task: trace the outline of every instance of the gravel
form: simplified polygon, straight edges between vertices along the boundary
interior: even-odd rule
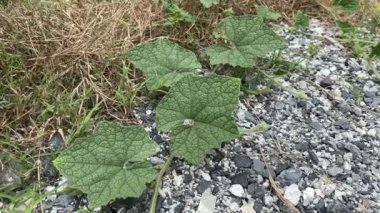
[[[164,177],[156,213],[177,212],[193,213],[200,209],[205,209],[198,212],[214,212],[221,213],[238,211],[251,212],[288,212],[286,205],[273,191],[270,178],[278,182],[277,188],[284,193],[285,198],[302,212],[380,212],[380,87],[369,70],[365,60],[353,56],[351,52],[340,45],[335,39],[340,34],[315,20],[311,20],[311,26],[307,34],[290,32],[287,27],[277,32],[288,40],[289,46],[284,52],[283,56],[286,60],[299,63],[297,70],[292,72],[280,82],[281,86],[272,87],[263,82],[263,86],[269,86],[274,90],[269,94],[258,96],[243,96],[237,111],[236,120],[239,128],[251,128],[260,123],[266,123],[271,127],[264,133],[244,135],[239,139],[223,143],[222,148],[210,151],[203,164],[195,166],[177,159],[173,163],[171,170]],[[150,161],[154,164],[161,164],[167,155],[167,136],[159,134],[155,128],[153,111],[155,102],[135,110],[136,118],[144,124],[151,133],[151,137],[161,145],[161,151]],[[97,212],[108,210],[112,212],[146,212],[150,195],[148,191],[140,198],[132,200],[121,200],[117,206],[112,203]],[[85,197],[76,197],[68,204],[71,197],[51,197],[44,202],[44,208],[52,212],[71,207],[75,209],[86,206]],[[307,59],[304,55],[310,45],[319,46],[318,52]],[[304,92],[310,98],[306,100],[294,95],[294,90]],[[319,36],[309,36],[314,33]],[[291,87],[295,90],[285,89]]]

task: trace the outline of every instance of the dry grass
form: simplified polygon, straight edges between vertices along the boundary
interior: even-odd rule
[[[117,102],[113,97],[121,78],[120,72],[124,53],[128,47],[134,43],[143,41],[150,38],[153,21],[161,18],[161,13],[158,7],[149,0],[122,0],[109,2],[85,1],[37,1],[27,2],[21,1],[11,1],[6,8],[0,10],[0,44],[9,51],[21,55],[24,60],[22,66],[12,70],[13,79],[6,79],[10,84],[24,77],[28,78],[25,85],[13,85],[14,89],[9,85],[2,92],[14,95],[28,97],[31,93],[35,93],[40,81],[46,80],[45,84],[51,84],[43,89],[56,89],[70,94],[71,98],[82,96],[85,89],[96,91],[91,95],[97,96],[107,107]],[[35,107],[29,103],[24,102],[24,107],[21,103],[11,107],[9,114],[1,116],[0,124],[4,125],[12,122],[11,128],[16,130],[19,126],[14,123],[23,123],[22,127],[27,127],[40,113],[41,109],[38,103]],[[48,95],[39,93],[41,99]],[[4,77],[11,74],[2,73]],[[56,88],[60,84],[63,88]],[[45,91],[46,94],[54,91]],[[85,107],[83,102],[80,107]]]

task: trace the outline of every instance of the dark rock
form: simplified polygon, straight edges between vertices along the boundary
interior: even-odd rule
[[[276,164],[276,168],[275,171],[276,175],[280,174],[282,171],[291,167],[291,164],[286,162],[284,163],[281,162],[281,163]]]
[[[74,200],[75,202],[75,197],[70,195],[62,194],[63,195],[59,195],[54,201],[52,205],[55,206],[64,207],[69,206]]]
[[[216,162],[218,162],[222,160],[225,156],[224,157],[224,153],[217,149],[211,149],[208,153],[209,156],[211,156],[212,160]]]
[[[185,207],[186,206],[182,203],[178,204],[174,209],[174,213],[182,213]]]
[[[350,112],[351,110],[351,109],[350,105],[346,102],[341,102],[338,104],[338,108],[344,113]]]
[[[306,107],[307,106],[307,102],[305,101],[299,101],[298,103],[297,101],[297,106],[300,107]]]
[[[260,202],[255,201],[254,205],[254,209],[256,213],[261,213],[263,208],[263,204]]]
[[[309,146],[310,145],[306,142],[301,142],[303,143],[300,143],[296,145],[296,149],[301,152],[302,152],[306,151],[310,149]]]
[[[255,199],[259,199],[263,200],[263,199],[265,195],[265,188],[258,184],[253,183],[253,184],[248,185],[247,191],[250,196],[251,194],[251,197]]]
[[[265,169],[265,163],[263,162],[258,159],[254,159],[253,162],[252,169],[258,173],[262,175],[266,170]]]
[[[320,86],[326,88],[332,86],[334,83],[330,77],[327,77],[320,82]]]
[[[184,177],[183,181],[185,184],[189,184],[192,180],[192,176],[189,174],[185,174]]]
[[[317,213],[326,213],[326,209],[324,200],[322,199],[318,200],[320,201],[314,206],[316,207],[314,207]]]
[[[239,184],[243,186],[244,188],[248,186],[249,173],[247,172],[242,172],[240,173],[239,173],[235,175],[230,178],[231,179],[231,183],[234,184]]]
[[[309,157],[314,164],[317,165],[319,164],[319,160],[317,156],[314,151],[310,150],[308,151]]]
[[[235,164],[238,168],[250,168],[252,164],[252,161],[248,156],[238,155],[234,157],[233,160]]]
[[[265,178],[269,178],[270,175],[271,177],[274,178],[276,177],[275,169],[274,171],[273,167],[269,166],[269,167],[265,169],[264,173],[260,174]]]
[[[128,209],[134,206],[141,201],[139,198],[128,198],[124,199],[118,198],[120,199],[117,199],[108,205],[112,208],[110,209],[112,209],[117,211],[122,210]]]
[[[218,186],[216,185],[215,185],[212,190],[212,194],[215,195],[217,195],[218,194],[220,190]]]
[[[302,177],[302,171],[298,169],[294,168],[290,168],[290,169],[285,170],[280,173],[281,174],[277,176],[277,180],[284,186],[288,186],[292,184],[298,184]]]
[[[205,190],[211,186],[212,183],[213,182],[202,179],[199,183],[197,187],[196,188],[196,189],[199,194],[202,194]]]
[[[336,202],[329,204],[327,208],[326,213],[343,213],[352,212],[349,207],[339,202]]]

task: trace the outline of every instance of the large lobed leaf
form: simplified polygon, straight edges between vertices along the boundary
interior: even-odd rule
[[[172,87],[167,95],[162,99],[157,108],[157,126],[161,131],[168,132],[171,139],[170,150],[176,157],[183,158],[189,162],[195,164],[201,163],[209,149],[218,147],[224,141],[230,140],[239,137],[239,132],[235,124],[232,114],[238,101],[240,90],[240,79],[220,76],[203,77],[191,76],[186,76]]]
[[[248,16],[234,16],[228,17],[222,20],[215,31],[216,35],[226,40],[227,44],[213,45],[207,49],[207,54],[210,59],[210,64],[214,65],[217,64],[229,64],[233,66],[238,66],[247,68],[253,66],[256,58],[261,57],[275,50],[281,49],[285,47],[285,41],[277,35],[265,25],[261,17]]]
[[[197,59],[195,54],[189,50],[186,49],[175,43],[165,39],[158,39],[158,40],[141,44],[129,50],[127,54],[128,59],[134,66],[143,71],[143,72],[146,77],[146,83],[149,90],[156,90],[162,87],[169,87],[174,83],[181,79],[184,76],[190,74],[194,74],[201,66]]]
[[[149,137],[143,127],[135,126],[124,127],[116,123],[106,122],[101,122],[92,136],[77,139],[73,145],[60,154],[58,158],[54,160],[54,164],[58,169],[67,179],[70,187],[78,189],[87,194],[89,201],[89,207],[92,208],[107,204],[110,200],[118,198],[135,197],[139,197],[146,188],[146,183],[151,182],[155,177],[155,171],[147,160],[148,157],[155,153],[158,147]]]

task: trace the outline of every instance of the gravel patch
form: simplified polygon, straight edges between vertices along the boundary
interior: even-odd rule
[[[334,38],[339,34],[313,19],[308,34],[319,35],[313,36],[293,33],[285,28],[278,32],[288,40],[289,47],[283,52],[288,61],[300,61],[298,70],[292,73],[282,81],[282,87],[274,87],[272,93],[261,96],[250,96],[242,98],[237,113],[236,120],[240,128],[250,128],[262,123],[268,124],[271,128],[263,133],[251,135],[243,135],[240,139],[223,143],[220,149],[211,151],[203,164],[199,166],[190,165],[178,159],[174,161],[171,169],[163,180],[157,211],[161,213],[200,212],[241,212],[246,213],[257,212],[289,212],[283,201],[273,192],[269,178],[273,178],[278,184],[285,198],[302,212],[380,212],[380,87],[371,74],[365,61],[353,57],[349,50],[345,49]],[[160,153],[150,159],[153,164],[162,164],[166,158],[168,137],[157,132],[154,122],[154,104],[134,110],[137,118],[146,126],[152,137],[161,147]],[[141,198],[121,200],[110,204],[99,211],[104,212],[145,212],[150,193],[146,192]],[[64,211],[68,208],[77,209],[81,206],[86,206],[85,197],[60,195],[44,201],[45,209],[54,209],[46,212]],[[299,99],[286,90],[289,86],[309,96],[308,100]],[[303,59],[306,51],[312,45],[320,46],[318,52],[308,59]]]

